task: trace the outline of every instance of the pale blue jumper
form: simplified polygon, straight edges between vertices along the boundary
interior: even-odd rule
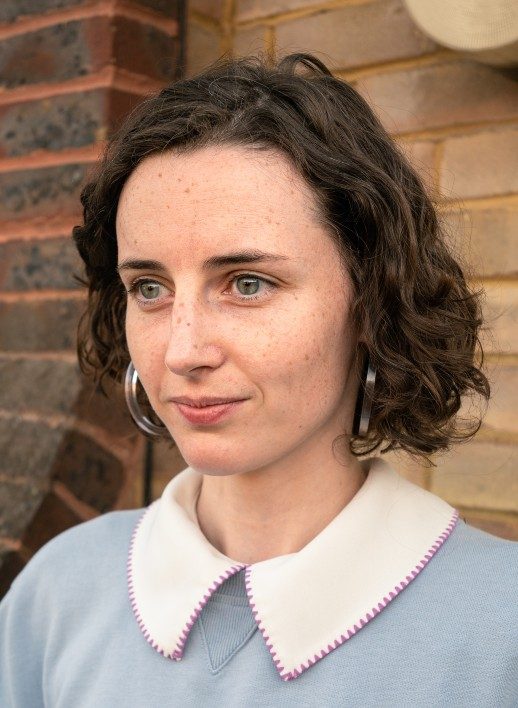
[[[243,571],[225,581],[208,602],[190,633],[181,662],[161,656],[145,639],[135,619],[128,596],[126,564],[131,535],[143,509],[111,512],[68,530],[44,545],[18,576],[0,606],[0,708],[114,708],[195,707],[248,708],[253,706],[329,708],[333,706],[408,708],[518,708],[518,544],[483,532],[459,520],[451,535],[420,574],[387,607],[353,637],[295,679],[285,682],[279,677],[251,611],[244,586]]]

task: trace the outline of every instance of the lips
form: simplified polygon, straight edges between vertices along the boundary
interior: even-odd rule
[[[208,406],[231,403],[242,400],[242,398],[222,397],[202,397],[195,399],[185,396],[178,396],[171,399],[173,402],[190,406],[194,408],[200,408]]]
[[[242,400],[238,400],[225,403],[197,407],[181,403],[176,403],[181,414],[192,424],[213,424],[227,417],[240,406],[245,402]]]

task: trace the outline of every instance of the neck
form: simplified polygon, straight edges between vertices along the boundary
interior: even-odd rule
[[[289,469],[272,466],[260,470],[225,476],[204,475],[196,508],[200,528],[211,544],[226,556],[236,561],[251,564],[282,555],[298,552],[327,526],[358,492],[366,477],[365,467],[352,455],[340,463],[333,458],[326,462],[306,460],[290,465]]]

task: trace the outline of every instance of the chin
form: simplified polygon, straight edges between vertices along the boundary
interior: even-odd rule
[[[171,426],[170,429],[180,453],[185,461],[186,465],[204,474],[214,476],[227,476],[252,472],[259,472],[276,464],[289,453],[291,448],[285,445],[285,435],[279,435],[267,434],[254,426],[245,431],[241,430],[234,434],[229,431],[212,431],[214,435],[206,431],[189,431],[175,424],[176,437]]]
[[[243,459],[238,455],[233,452],[229,454],[228,449],[211,449],[210,444],[204,445],[199,443],[193,446],[187,445],[183,446],[177,442],[178,448],[186,464],[190,467],[203,474],[213,476],[227,476],[248,471],[248,466],[243,465]],[[232,446],[234,451],[236,446]]]

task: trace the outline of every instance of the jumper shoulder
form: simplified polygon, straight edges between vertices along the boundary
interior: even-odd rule
[[[441,565],[442,589],[437,589],[437,594],[448,593],[453,604],[457,603],[470,613],[477,616],[477,625],[481,632],[484,628],[491,632],[499,623],[510,641],[515,641],[518,652],[518,542],[498,537],[459,520],[456,531],[444,546],[437,558]]]
[[[14,580],[7,595],[28,586],[34,591],[35,582],[38,586],[44,585],[50,587],[82,578],[83,583],[92,572],[98,575],[109,574],[113,568],[113,563],[118,561],[128,545],[134,527],[145,508],[137,509],[112,511],[76,525],[58,534],[38,550]]]

